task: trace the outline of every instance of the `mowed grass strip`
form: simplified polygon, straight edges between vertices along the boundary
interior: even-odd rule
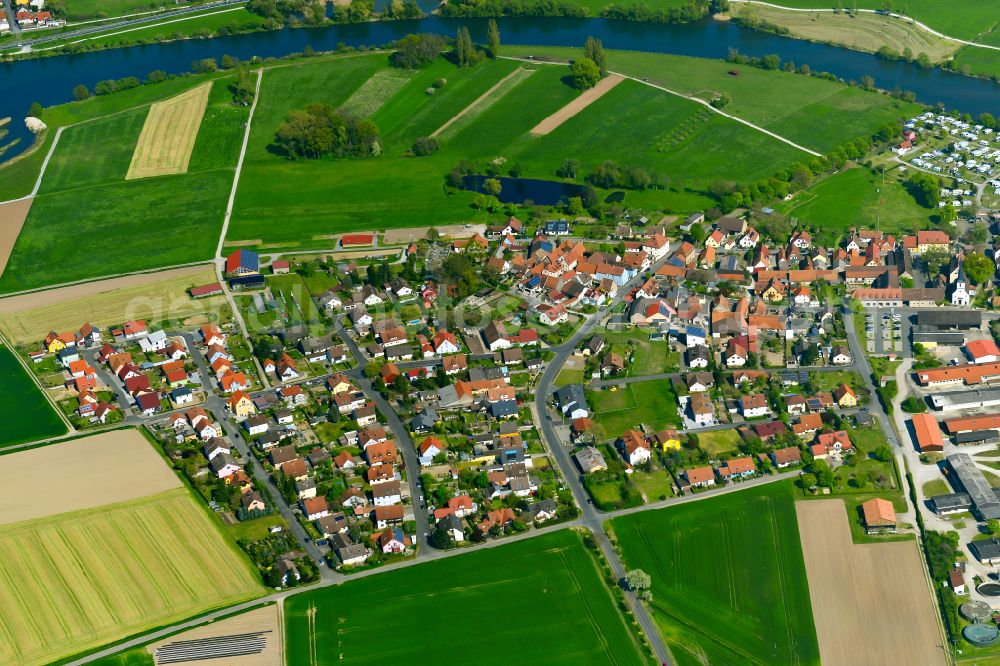
[[[577,97],[555,113],[543,120],[529,132],[535,136],[543,136],[552,132],[565,122],[585,109],[624,80],[620,75],[609,74],[592,87],[586,90]]]
[[[170,99],[152,104],[150,108],[133,154],[126,179],[134,179],[186,172],[213,84],[209,81]]]
[[[791,485],[784,483],[742,490],[667,509],[640,513],[610,521],[627,568],[642,568],[652,577],[653,617],[680,664],[819,664],[819,651],[811,607]]]
[[[401,89],[412,79],[414,74],[412,71],[395,68],[386,68],[376,72],[361,85],[342,106],[343,110],[355,116],[368,118],[373,114],[389,99]]]
[[[472,121],[475,117],[502,97],[515,85],[535,71],[519,67],[499,81],[468,106],[447,121],[429,136],[434,137],[440,137],[444,139],[454,135],[463,125]]]
[[[403,569],[288,598],[285,603],[287,664],[323,666],[381,664],[388,656],[400,663],[428,663],[430,653],[441,663],[469,663],[470,655],[478,666],[517,664],[614,664],[621,666],[648,664],[616,607],[593,558],[575,532],[564,530],[520,542]],[[449,631],[446,650],[441,650],[441,635],[428,629],[428,618],[435,624],[446,618],[481,618],[484,610],[489,608],[486,631]],[[371,640],[374,626],[379,640]]]
[[[0,663],[27,666],[48,663],[156,626],[169,624],[211,608],[237,603],[258,596],[262,591],[246,561],[223,536],[186,489],[180,488],[139,500],[5,526],[0,531],[0,607]]]
[[[0,431],[0,449],[11,446],[57,436],[64,434],[67,430],[64,423],[7,346],[0,345],[0,376],[5,379],[5,398],[0,401],[0,421],[4,426]]]

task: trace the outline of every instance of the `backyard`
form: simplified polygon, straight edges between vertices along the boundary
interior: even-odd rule
[[[591,416],[605,439],[614,439],[621,435],[625,430],[643,424],[655,430],[681,424],[677,411],[678,405],[670,380],[662,379],[629,384],[616,390],[606,389],[586,392],[593,412]]]

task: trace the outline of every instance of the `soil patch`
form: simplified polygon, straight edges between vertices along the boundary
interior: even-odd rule
[[[432,227],[418,227],[414,228],[404,228],[388,230],[383,235],[383,244],[389,245],[413,242],[426,238],[426,232]],[[435,227],[441,236],[454,239],[471,237],[477,234],[484,234],[487,226],[479,223],[467,228],[463,225],[448,225]]]
[[[553,114],[543,120],[529,132],[534,136],[543,136],[552,132],[565,122],[585,109],[624,80],[622,76],[615,74],[610,74],[598,82],[595,86],[587,90]]]
[[[873,664],[943,665],[949,662],[941,648],[942,638],[936,612],[915,541],[905,541],[854,545],[843,500],[797,501],[796,510],[822,664],[826,666]]]
[[[148,646],[147,651],[155,656],[156,649],[172,643],[262,632],[265,642],[265,647],[260,653],[230,657],[198,660],[199,666],[277,666],[283,663],[283,627],[279,617],[280,610],[278,605],[271,605],[228,618],[178,634]]]
[[[33,199],[32,198],[0,204],[0,276],[2,274],[31,207]]]
[[[123,429],[16,453],[0,457],[0,525],[36,519],[67,512],[89,509],[139,498],[180,487],[181,482],[139,432],[133,429]],[[39,492],[40,484],[44,484],[44,491]]]

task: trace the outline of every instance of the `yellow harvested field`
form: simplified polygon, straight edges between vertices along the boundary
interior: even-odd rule
[[[259,596],[263,591],[245,559],[223,537],[204,507],[200,506],[185,487],[141,499],[68,514],[61,514],[0,528],[0,652],[0,664],[41,665],[156,627],[176,622],[209,609],[230,605]],[[121,475],[144,476],[127,468],[127,459],[118,467]],[[40,472],[34,479],[42,482],[47,476]],[[57,484],[45,482],[47,490]]]
[[[123,429],[7,455],[0,457],[0,525],[27,521],[78,510],[84,510],[135,499],[177,488],[182,485],[177,476],[139,432],[133,429]],[[39,482],[44,484],[45,492],[39,492]]]
[[[594,87],[586,90],[576,98],[548,117],[539,122],[529,133],[534,136],[543,136],[552,132],[565,122],[585,109],[624,80],[622,76],[615,74],[610,74],[598,82]]]
[[[212,268],[206,265],[124,277],[0,299],[0,329],[16,344],[36,342],[51,330],[62,332],[76,330],[88,321],[98,327],[105,327],[131,319],[164,320],[182,321],[190,316],[213,313],[211,319],[228,318],[228,308],[224,295],[193,300],[186,291],[191,287],[216,282],[218,278]]]
[[[867,13],[851,14],[844,12],[819,11],[815,12],[796,11],[761,5],[732,5],[735,14],[744,18],[754,17],[758,20],[787,28],[793,36],[810,40],[840,45],[857,50],[875,52],[885,45],[900,53],[909,48],[913,54],[926,53],[932,62],[939,62],[950,58],[959,48],[960,44],[937,36],[912,24],[906,20]]]
[[[22,228],[31,206],[33,199],[29,198],[10,202],[0,205],[0,275],[2,275],[16,240]]]
[[[906,664],[910,666],[936,666],[948,663],[937,613],[915,541],[902,541],[873,544],[853,544],[844,502],[834,499],[796,502],[796,510],[821,658],[824,666],[856,666],[860,664]]]
[[[186,173],[213,82],[207,82],[172,98],[151,105],[132,157],[126,180],[173,174]]]
[[[250,611],[181,633],[147,646],[148,653],[155,655],[157,649],[166,645],[177,642],[255,633],[261,633],[265,641],[265,647],[260,653],[240,656],[199,660],[198,666],[280,666],[284,661],[283,637],[284,629],[281,617],[281,608],[277,603]]]

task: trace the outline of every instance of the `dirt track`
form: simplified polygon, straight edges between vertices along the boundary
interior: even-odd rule
[[[0,457],[0,525],[14,523],[82,509],[89,509],[151,495],[182,486],[177,477],[137,430],[125,429],[59,443]]]
[[[610,74],[598,82],[595,86],[585,91],[575,99],[536,125],[529,133],[534,136],[543,136],[549,134],[565,122],[585,109],[624,80],[622,76],[615,74]]]
[[[0,275],[2,275],[15,243],[33,202],[31,198],[0,205]]]
[[[875,544],[853,544],[844,503],[840,500],[798,501],[796,509],[822,663],[826,666],[880,666],[886,664],[905,664],[909,666],[936,666],[948,663],[941,647],[942,638],[935,609],[915,541],[890,542]]]

